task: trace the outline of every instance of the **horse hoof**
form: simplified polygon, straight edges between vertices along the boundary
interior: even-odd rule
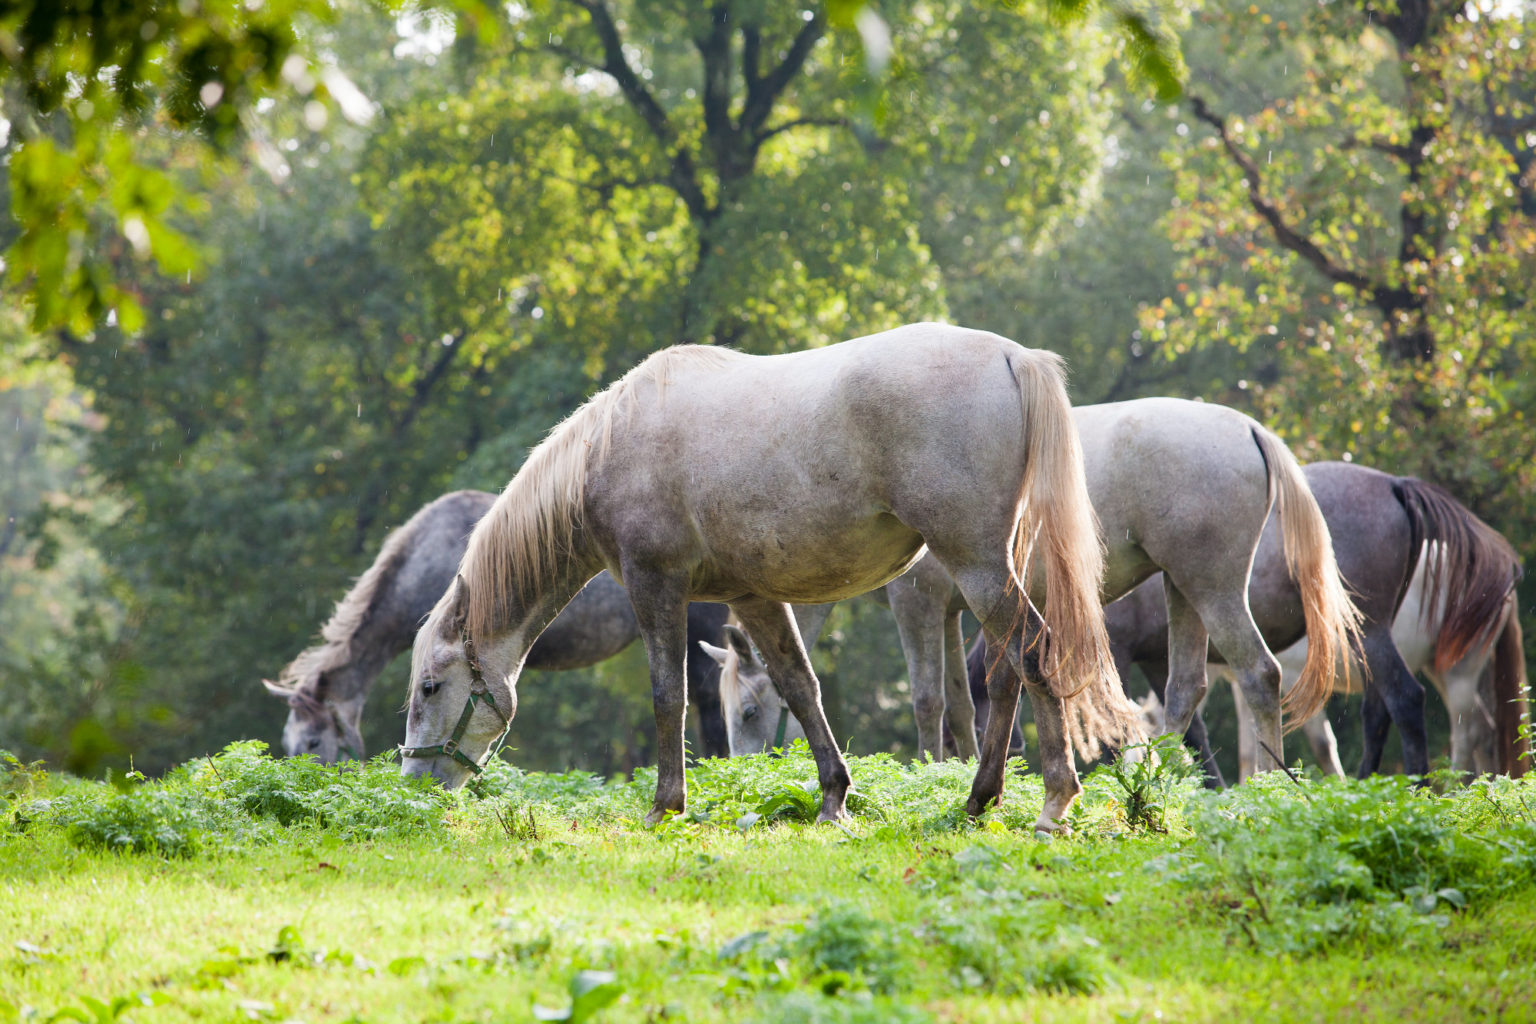
[[[650,826],[654,826],[667,819],[682,814],[681,809],[663,808],[656,808],[647,814],[644,820],[645,825]]]
[[[844,804],[840,803],[834,807],[824,807],[818,815],[817,822],[821,823],[830,822],[837,823],[852,820]]]
[[[1043,817],[1035,822],[1034,830],[1037,839],[1042,838],[1042,833],[1045,838],[1067,837],[1072,834],[1071,827],[1057,820]]]

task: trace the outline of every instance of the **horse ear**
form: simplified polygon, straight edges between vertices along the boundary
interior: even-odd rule
[[[727,624],[723,628],[723,636],[729,646],[733,649],[744,664],[750,664],[755,660],[750,639],[744,631],[736,626]]]
[[[455,576],[452,612],[449,620],[454,631],[462,631],[467,621],[469,598],[469,589],[462,573]]]
[[[292,695],[293,689],[280,683],[263,678],[262,683],[269,693],[276,697],[285,699]]]
[[[701,639],[698,644],[703,651],[723,668],[730,654],[728,650],[714,645]]]

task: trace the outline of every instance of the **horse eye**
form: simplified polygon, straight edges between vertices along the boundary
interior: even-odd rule
[[[321,739],[318,737],[313,737],[308,740],[308,749],[315,750],[321,746]]]
[[[757,706],[752,704],[748,704],[743,707],[742,716],[743,720],[749,720],[756,716],[759,710]]]
[[[424,696],[430,697],[436,694],[441,688],[442,684],[440,680],[432,679],[426,679],[422,681],[422,691]]]

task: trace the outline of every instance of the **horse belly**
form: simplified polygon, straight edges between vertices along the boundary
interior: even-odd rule
[[[846,599],[876,589],[907,570],[925,551],[922,537],[887,514],[860,529],[785,530],[781,524],[768,529],[733,531],[731,538],[711,537],[711,556],[695,576],[695,599],[727,599],[744,593],[791,603],[822,603]]]

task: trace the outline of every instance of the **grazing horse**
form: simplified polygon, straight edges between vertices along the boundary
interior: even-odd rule
[[[1429,770],[1423,713],[1424,692],[1393,640],[1393,625],[1422,550],[1431,543],[1439,553],[1428,586],[1440,596],[1430,617],[1440,621],[1432,661],[1442,671],[1464,658],[1502,622],[1507,598],[1520,571],[1516,556],[1506,540],[1439,487],[1411,477],[1397,477],[1351,463],[1325,462],[1305,466],[1304,474],[1332,535],[1338,564],[1361,614],[1361,658],[1365,667],[1365,746],[1358,774],[1363,777],[1378,770],[1387,730],[1395,722],[1402,736],[1405,768],[1412,775]],[[1270,521],[1255,557],[1247,600],[1270,648],[1283,651],[1309,632],[1296,585],[1285,562],[1277,523]],[[1168,676],[1168,621],[1153,581],[1104,611],[1116,662],[1122,675],[1133,662],[1140,666],[1156,691]],[[1508,667],[1499,682],[1506,706],[1521,689]],[[1514,720],[1502,715],[1500,730],[1514,743]],[[1214,764],[1208,742],[1194,746],[1207,766]],[[1508,653],[1500,664],[1514,666],[1514,656]],[[1508,637],[1501,633],[1499,642],[1507,651]]]
[[[885,584],[908,568],[927,547],[957,582],[995,646],[1028,685],[1041,741],[1046,797],[1038,824],[1053,829],[1080,791],[1069,743],[1139,737],[1138,716],[1113,673],[1097,594],[1103,566],[1058,357],[984,332],[920,323],[814,350],[760,358],[709,346],[681,346],[656,353],[564,420],[533,453],[470,538],[458,579],[437,604],[415,640],[403,771],[461,785],[506,729],[516,707],[516,679],[533,638],[591,576],[606,567],[625,583],[649,654],[658,737],[658,776],[650,821],[685,808],[683,748],[685,609],[689,598],[726,601],[752,634],[784,699],[803,725],[818,766],[822,819],[843,818],[850,776],[820,707],[820,694],[789,604],[842,600]],[[1007,724],[986,735],[967,810],[977,815],[1003,791]],[[1044,567],[1044,619],[1024,592],[1030,557],[1038,548]],[[992,697],[1011,717],[1021,693],[1017,679]]]
[[[724,648],[700,640],[699,647],[720,666],[720,698],[728,735],[730,756],[740,756],[784,747],[793,740],[806,738],[804,730],[774,685],[766,668],[753,649],[749,638],[738,626],[728,623],[723,630]]]
[[[388,537],[370,568],[359,578],[322,629],[322,643],[304,651],[283,670],[277,682],[262,680],[267,689],[290,706],[282,741],[287,756],[309,754],[326,763],[365,756],[359,721],[371,688],[390,660],[411,645],[418,626],[453,579],[473,528],[493,504],[495,495],[466,489],[447,494],[426,505]],[[605,572],[591,581],[540,636],[529,653],[525,668],[565,670],[595,665],[627,648],[640,633],[624,589]],[[705,753],[722,757],[727,750],[714,661],[692,649],[687,664],[689,698],[698,706]],[[693,604],[688,611],[689,636],[698,640],[718,640],[728,611],[723,605]]]
[[[1455,599],[1450,579],[1440,570],[1441,549],[1432,543],[1421,553],[1409,587],[1391,627],[1392,639],[1409,671],[1428,677],[1449,710],[1451,766],[1461,772],[1522,776],[1525,772],[1529,741],[1519,728],[1528,718],[1523,646],[1514,590],[1464,654],[1447,666],[1437,661],[1437,650]],[[1325,713],[1320,712],[1301,725],[1323,773],[1338,776],[1344,775],[1333,730]],[[1237,699],[1239,769],[1241,778],[1251,773],[1253,753],[1245,703]],[[1287,682],[1294,677],[1296,662],[1305,657],[1306,638],[1277,655]],[[1438,577],[1438,593],[1431,592],[1431,580]],[[1211,665],[1216,674],[1224,674],[1225,666]]]
[[[1116,599],[1159,570],[1164,573],[1162,606],[1180,610],[1172,628],[1163,619],[1162,642],[1174,646],[1175,705],[1182,686],[1184,709],[1169,716],[1180,732],[1196,728],[1194,712],[1206,689],[1207,636],[1237,669],[1248,698],[1270,709],[1262,734],[1270,751],[1280,754],[1280,669],[1249,613],[1246,595],[1250,567],[1273,505],[1277,508],[1285,559],[1308,584],[1297,597],[1299,615],[1325,640],[1331,660],[1355,642],[1355,614],[1335,567],[1327,527],[1290,452],[1280,440],[1249,417],[1223,406],[1162,398],[1074,408],[1073,419],[1082,440],[1088,490],[1108,544],[1103,599]],[[963,716],[949,723],[963,756],[972,701],[966,686],[951,683],[945,665],[961,671],[957,587],[936,560],[927,558],[884,589],[903,636],[924,753],[940,756],[940,721],[946,701]],[[1302,673],[1309,690],[1290,694],[1294,705],[1315,710],[1333,688],[1336,665],[1310,656]],[[913,657],[913,636],[927,636],[934,656],[921,663]]]

